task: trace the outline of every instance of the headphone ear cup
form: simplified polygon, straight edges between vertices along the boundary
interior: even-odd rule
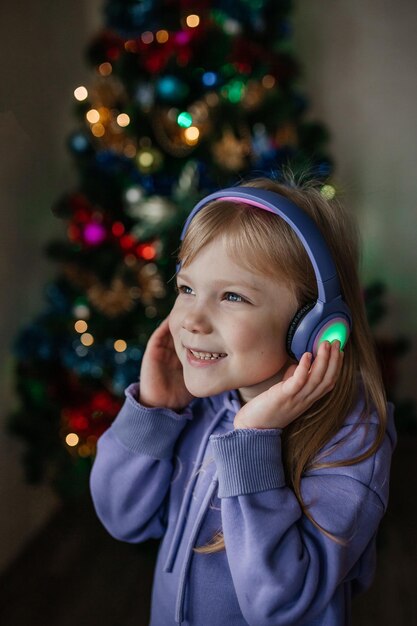
[[[296,313],[291,322],[288,329],[286,341],[286,346],[287,352],[290,356],[298,361],[298,358],[294,354],[291,348],[293,338],[296,330],[300,322],[307,314],[310,311],[315,307],[317,301],[311,301],[306,304],[300,309]]]

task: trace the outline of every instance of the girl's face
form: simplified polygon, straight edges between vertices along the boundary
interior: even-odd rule
[[[169,318],[169,324],[177,355],[183,367],[185,385],[191,394],[197,397],[205,397],[218,394],[226,390],[237,389],[245,403],[281,380],[290,360],[286,352],[285,344],[288,327],[297,309],[295,297],[283,283],[269,277],[253,273],[237,264],[227,253],[222,240],[216,240],[204,247],[197,255],[193,261],[178,273],[177,282],[179,293]]]

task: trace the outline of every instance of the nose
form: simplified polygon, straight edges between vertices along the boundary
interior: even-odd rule
[[[209,334],[212,330],[212,326],[208,314],[199,307],[196,307],[191,310],[188,310],[184,316],[182,322],[182,327],[189,332],[192,333]]]

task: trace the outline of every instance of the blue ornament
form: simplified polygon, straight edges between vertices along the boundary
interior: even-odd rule
[[[102,150],[96,153],[95,164],[96,169],[106,174],[116,177],[121,174],[125,174],[130,179],[136,174],[137,169],[131,159],[112,150]]]
[[[161,100],[170,103],[178,103],[184,100],[187,96],[189,92],[189,89],[187,85],[176,77],[177,76],[170,75],[159,78],[156,82],[156,95]]]
[[[104,10],[107,26],[119,32],[122,36],[131,37],[138,37],[144,30],[157,30],[159,26],[159,19],[157,19],[158,11],[157,3],[153,0],[108,0]]]
[[[74,132],[69,136],[67,141],[70,151],[76,155],[81,156],[91,154],[94,152],[94,149],[89,138],[85,134],[81,132]]]
[[[13,350],[18,359],[25,361],[32,360],[39,361],[48,361],[54,356],[54,347],[52,337],[49,331],[40,324],[38,319],[33,324],[29,325],[22,330],[17,337],[14,343]]]
[[[269,176],[270,172],[278,168],[283,164],[289,161],[294,151],[287,147],[280,149],[272,148],[258,155],[258,157],[254,163],[252,169],[259,175],[264,175]]]
[[[277,32],[278,37],[283,38],[289,38],[293,33],[293,26],[290,20],[288,19],[283,19],[278,23]]]
[[[264,6],[264,0],[216,0],[213,5],[228,17],[245,26],[257,31],[263,30],[264,26],[264,22],[262,14]]]
[[[154,86],[150,83],[145,82],[141,82],[136,86],[135,95],[135,100],[141,107],[145,109],[149,109],[153,106],[155,94],[154,93]]]
[[[155,194],[163,196],[172,196],[174,186],[177,181],[177,176],[167,174],[163,172],[153,174]]]
[[[108,362],[112,363],[105,346],[95,343],[91,346],[84,346],[78,337],[75,338],[69,339],[63,343],[61,354],[61,359],[66,368],[73,371],[79,376],[88,376],[94,378],[102,378],[104,370]]]
[[[297,115],[300,115],[304,113],[307,109],[309,105],[309,102],[306,96],[300,93],[294,93],[292,97],[292,103],[294,111]]]
[[[205,72],[202,76],[202,82],[204,86],[209,87],[213,87],[218,81],[218,76],[216,73],[209,71],[210,72]]]
[[[48,309],[49,311],[57,313],[67,313],[71,308],[71,301],[69,297],[65,292],[62,285],[57,282],[55,282],[47,285],[44,290],[45,297],[49,306]]]
[[[323,161],[319,163],[314,167],[314,171],[317,178],[327,178],[330,174],[331,173],[333,168],[331,163],[327,161],[323,160]]]

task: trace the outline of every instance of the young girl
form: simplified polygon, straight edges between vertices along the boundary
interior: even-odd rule
[[[200,207],[187,225],[179,255],[178,294],[173,310],[150,337],[143,359],[139,384],[128,386],[125,404],[109,430],[100,439],[90,484],[97,513],[112,536],[133,543],[161,537],[152,596],[151,626],[296,626],[300,625],[343,626],[350,623],[350,597],[369,586],[374,569],[376,531],[387,506],[390,460],[395,438],[391,404],[387,404],[365,314],[358,276],[358,251],[355,231],[342,207],[326,200],[314,185],[303,189],[260,178],[234,190],[247,190],[239,199],[229,190]],[[310,312],[323,306],[323,293],[334,299],[338,341],[330,332],[300,348],[296,341]],[[337,269],[337,277],[323,278],[322,271],[326,265]],[[259,198],[263,189],[281,215]]]

